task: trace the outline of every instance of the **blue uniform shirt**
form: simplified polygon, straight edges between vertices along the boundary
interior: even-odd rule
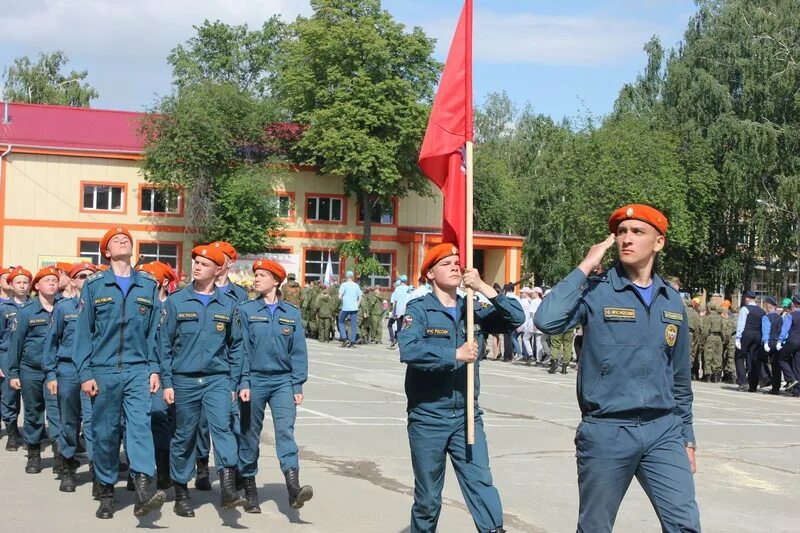
[[[586,417],[626,422],[640,422],[673,413],[682,419],[682,434],[686,442],[695,442],[693,427],[691,380],[687,315],[679,293],[664,283],[659,276],[653,275],[653,300],[647,307],[631,282],[625,277],[621,265],[616,265],[603,277],[588,280],[581,270],[576,269],[554,287],[549,296],[543,300],[534,318],[536,327],[546,333],[557,334],[582,325],[584,334],[577,380],[577,395],[582,414]]]
[[[234,300],[236,304],[240,304],[245,302],[249,300],[248,292],[244,288],[239,285],[229,281],[226,285],[217,288],[222,294]]]
[[[9,368],[8,377],[12,379],[19,378],[20,367],[41,371],[43,363],[43,352],[44,342],[51,322],[52,312],[44,309],[38,297],[19,310],[12,325],[13,332],[9,349]]]
[[[77,324],[79,297],[72,297],[59,300],[54,307],[53,318],[43,348],[43,369],[46,374],[46,382],[57,380],[56,369],[58,364],[74,364],[73,354],[74,346],[74,339]]]
[[[466,300],[460,295],[457,300],[455,320],[447,308],[442,305],[433,292],[410,302],[405,312],[404,324],[399,334],[400,360],[407,365],[405,381],[405,389],[408,401],[407,409],[439,417],[463,416],[466,390],[466,364],[456,360],[456,350],[467,340],[466,323]],[[521,325],[525,320],[524,313],[518,301],[500,294],[491,300],[491,304],[475,302],[475,334],[482,330],[491,333],[504,333]],[[475,362],[475,404],[477,408],[480,387],[479,365]]]
[[[170,295],[163,304],[161,323],[158,329],[158,337],[161,359],[161,377],[164,388],[173,388],[173,374],[200,375],[228,374],[230,378],[232,391],[236,389],[240,381],[243,355],[241,339],[233,329],[232,324],[236,305],[233,299],[226,296],[217,289],[210,297],[209,305],[204,305],[191,284]]]
[[[270,313],[268,304],[261,297],[239,305],[235,326],[241,333],[245,354],[243,376],[241,388],[249,388],[249,375],[255,373],[284,373],[290,375],[294,394],[302,393],[302,387],[308,376],[308,356],[305,335],[299,310],[292,304],[281,300],[277,304],[274,314]]]
[[[29,300],[20,305],[14,299],[8,299],[0,303],[0,369],[7,374],[8,370],[8,350],[10,345],[12,333],[12,326],[15,318],[18,312],[23,306],[28,304]]]
[[[74,358],[81,383],[92,379],[95,373],[108,374],[141,367],[152,373],[160,372],[156,344],[156,334],[159,320],[156,303],[158,296],[157,282],[147,273],[131,270],[130,287],[126,296],[117,284],[114,272],[109,270],[91,275],[86,281],[81,292],[78,306],[79,314],[76,330]]]

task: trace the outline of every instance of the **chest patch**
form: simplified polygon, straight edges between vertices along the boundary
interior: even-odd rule
[[[279,317],[277,321],[281,324],[285,324],[294,325],[295,323],[295,321],[296,320],[283,317]]]
[[[68,321],[77,319],[79,315],[77,313],[75,314],[66,314],[64,315],[64,319]]]
[[[249,317],[249,321],[252,322],[268,322],[269,318],[267,316],[263,316],[253,315]]]
[[[49,321],[47,319],[43,318],[38,318],[36,319],[30,319],[29,322],[29,326],[34,326],[47,325]]]
[[[225,323],[223,322],[216,322],[216,326],[215,327],[218,332],[221,332],[225,330]]]
[[[213,316],[213,320],[223,322],[230,322],[230,318],[228,315],[222,314],[214,314]]]
[[[177,319],[180,320],[194,320],[198,318],[198,316],[196,312],[183,312],[177,314]]]
[[[665,338],[666,342],[669,347],[673,347],[677,341],[678,330],[677,326],[673,324],[666,325],[665,334]]]
[[[603,311],[603,315],[605,320],[619,320],[632,321],[636,320],[636,314],[635,309],[631,308],[608,307],[604,307]]]
[[[282,330],[282,334],[285,336],[287,336],[291,335],[291,328],[289,327],[284,327]]]
[[[667,319],[671,320],[682,321],[683,317],[682,313],[678,313],[669,311],[664,311],[663,314],[664,318]]]
[[[445,328],[426,328],[425,333],[426,336],[441,337],[450,337],[450,330]]]
[[[136,302],[140,304],[151,306],[152,304],[152,300],[144,297],[136,297]]]
[[[97,306],[107,304],[113,302],[113,297],[109,296],[105,297],[95,298],[93,301],[94,305]]]

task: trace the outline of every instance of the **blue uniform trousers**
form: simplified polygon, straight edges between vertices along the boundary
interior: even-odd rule
[[[475,445],[466,447],[466,429],[464,416],[446,417],[436,417],[411,411],[408,415],[408,432],[415,483],[414,502],[411,512],[411,533],[420,532],[432,533],[436,531],[441,508],[446,461],[448,454],[455,471],[464,498],[478,531],[489,531],[503,525],[503,513],[499,493],[493,485],[489,462],[488,448],[481,415],[475,417]]]
[[[10,379],[6,378],[0,378],[0,417],[5,424],[16,424],[20,411],[20,392],[11,388],[9,383]]]
[[[49,437],[54,440],[59,438],[61,431],[57,396],[50,394],[46,388],[44,371],[21,367],[19,373],[22,386],[22,395],[24,410],[24,423],[23,434],[26,445],[38,445],[44,440],[45,420],[45,412],[47,420],[47,432]]]
[[[201,406],[206,412],[211,437],[214,443],[215,467],[219,469],[237,466],[237,443],[231,428],[230,418],[233,388],[230,378],[227,374],[196,377],[173,375],[173,383],[175,394],[175,416],[176,424],[175,433],[171,443],[170,470],[172,479],[179,483],[187,483],[194,476],[196,459],[196,444],[199,426],[198,422]]]
[[[699,511],[695,498],[695,488],[681,431],[681,419],[670,414],[648,422],[623,424],[586,419],[578,426],[575,437],[580,504],[577,531],[589,533],[611,532],[622,500],[634,476],[638,479],[655,510],[664,532],[700,532]]]
[[[94,375],[100,392],[92,400],[93,464],[96,478],[101,484],[112,485],[116,483],[119,471],[119,449],[122,436],[122,426],[121,417],[124,417],[126,451],[132,472],[153,476],[155,472],[155,465],[153,439],[150,424],[150,411],[149,370],[144,365],[140,368],[124,370],[120,372]]]
[[[175,424],[174,413],[174,407],[168,405],[163,398],[163,391],[159,390],[156,394],[152,395],[151,400],[151,429],[153,436],[154,448],[157,450],[170,450],[170,443],[174,433]]]
[[[208,458],[210,453],[210,437],[207,417],[206,416],[205,410],[201,404],[198,420],[198,431],[196,445],[196,458]]]
[[[91,427],[92,413],[91,399],[81,391],[81,384],[74,364],[60,362],[56,369],[58,388],[58,401],[61,424],[61,434],[59,440],[59,448],[61,455],[67,458],[74,458],[82,421],[83,425],[86,452],[90,462],[93,456],[93,435]]]
[[[298,450],[294,436],[294,431],[296,416],[296,407],[289,373],[270,375],[251,373],[250,378],[250,402],[241,402],[241,431],[239,451],[239,472],[244,477],[254,477],[258,472],[259,442],[264,420],[266,404],[269,404],[272,417],[276,444],[276,452],[282,473],[292,469],[299,469]]]

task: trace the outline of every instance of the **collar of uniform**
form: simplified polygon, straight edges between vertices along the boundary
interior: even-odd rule
[[[631,290],[635,290],[634,284],[625,276],[622,264],[618,263],[608,272],[608,277],[611,282],[614,289],[619,292],[626,290],[629,286]],[[658,275],[654,273],[652,282],[654,294],[660,291],[666,295],[667,293],[666,286]]]
[[[259,303],[259,305],[258,312],[267,308],[269,304],[265,301],[263,297],[259,297],[257,300]],[[278,308],[285,313],[286,309],[283,300],[278,299],[276,303]]]
[[[427,312],[432,310],[439,311],[445,313],[449,316],[451,316],[443,304],[439,301],[434,292],[430,292],[424,296],[422,301]],[[463,296],[458,295],[456,302],[456,309],[459,310],[465,301]]]
[[[197,292],[194,288],[193,282],[187,285],[183,290],[186,290],[189,298],[199,301],[201,300],[197,296]],[[214,292],[208,296],[210,296],[210,301],[219,301],[220,291],[219,287],[214,286]]]
[[[49,315],[50,311],[48,311],[43,307],[41,302],[38,296],[36,298],[31,300],[31,304],[25,307],[30,307],[30,311],[28,311],[31,315],[38,314],[43,311]],[[55,301],[54,304],[55,306]]]
[[[112,285],[116,284],[116,275],[113,270],[110,268],[100,274],[103,278],[103,280],[106,285]],[[131,268],[130,273],[131,286],[136,285],[141,286],[141,275],[135,269]]]

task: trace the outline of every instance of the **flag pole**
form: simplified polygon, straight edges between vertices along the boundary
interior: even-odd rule
[[[473,268],[473,141],[466,141],[466,148],[466,268]],[[467,363],[466,399],[467,435],[467,444],[472,445],[475,441],[475,422],[474,417],[475,363]],[[474,293],[473,289],[467,289],[467,342],[471,344],[475,341],[474,334],[474,303]]]

